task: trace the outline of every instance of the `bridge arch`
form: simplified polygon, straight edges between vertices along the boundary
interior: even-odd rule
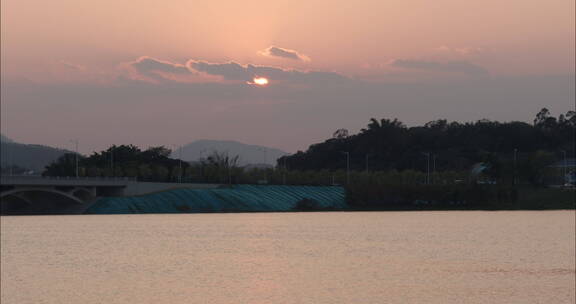
[[[18,188],[10,190],[0,193],[0,199],[3,199],[8,196],[21,195],[25,195],[29,193],[51,193],[74,202],[78,204],[83,204],[84,202],[79,198],[69,193],[52,189],[28,188]]]
[[[89,201],[95,197],[95,189],[92,190],[84,187],[78,187],[71,191],[70,194],[76,198],[79,199],[83,202]]]
[[[29,188],[18,188],[0,193],[0,214],[29,214],[64,213],[68,210],[81,207],[84,202],[80,199],[68,193],[56,190],[49,189]]]

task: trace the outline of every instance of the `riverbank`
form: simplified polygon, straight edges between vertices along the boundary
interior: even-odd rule
[[[347,202],[352,209],[365,211],[372,210],[384,211],[389,210],[549,210],[576,209],[576,192],[574,188],[551,188],[526,186],[512,187],[493,185],[475,185],[399,185],[391,186],[353,185],[347,189]]]
[[[430,210],[546,210],[575,209],[575,189],[520,187],[500,187],[492,185],[415,185],[374,187],[369,185],[357,185],[346,188],[334,186],[235,185],[216,189],[178,189],[139,196],[102,198],[87,210],[86,214],[129,214],[152,213],[224,213],[247,212],[299,212],[322,211],[407,211]]]
[[[270,185],[237,185],[212,188],[179,188],[142,195],[101,198],[81,208],[50,210],[43,212],[28,212],[14,213],[10,215],[79,214],[134,214],[157,213],[235,213],[258,212],[303,212],[326,211],[423,211],[446,210],[560,210],[565,209],[574,210],[576,203],[576,193],[574,189],[533,187],[502,187],[495,185],[379,185],[355,184],[345,188],[337,186],[292,186]]]

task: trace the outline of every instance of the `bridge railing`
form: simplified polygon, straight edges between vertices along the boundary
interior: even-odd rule
[[[26,175],[0,175],[0,180],[4,182],[8,182],[14,180],[23,181],[21,180],[31,181],[54,180],[82,181],[100,181],[104,182],[123,181],[131,181],[136,182],[138,178],[134,177],[85,177],[63,176],[48,176]]]

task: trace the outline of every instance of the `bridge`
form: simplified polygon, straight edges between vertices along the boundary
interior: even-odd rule
[[[220,186],[216,184],[161,183],[138,182],[135,178],[120,177],[116,178],[73,177],[12,176],[0,176],[0,214],[73,214],[81,213],[93,204],[100,197],[116,197],[138,195],[179,188],[216,188]]]

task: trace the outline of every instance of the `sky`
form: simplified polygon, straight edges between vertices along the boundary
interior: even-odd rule
[[[574,0],[485,0],[481,1],[441,0],[316,1],[312,0],[268,1],[98,0],[2,0],[1,5],[1,132],[16,141],[72,148],[71,139],[79,139],[81,152],[88,153],[116,144],[134,144],[142,147],[182,145],[198,139],[234,140],[279,148],[289,152],[306,149],[309,145],[329,138],[336,129],[345,128],[354,133],[366,125],[370,118],[398,118],[410,127],[438,119],[473,121],[480,119],[531,121],[540,108],[547,107],[554,116],[574,109],[575,39]],[[265,78],[269,83],[260,86],[255,78]]]

